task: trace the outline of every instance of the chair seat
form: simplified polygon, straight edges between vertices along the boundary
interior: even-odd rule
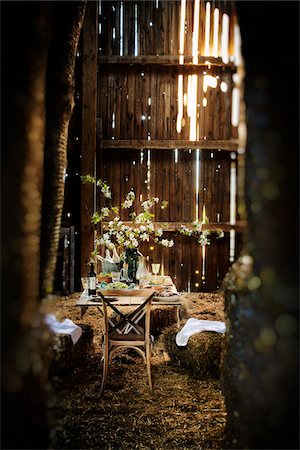
[[[116,332],[113,332],[109,334],[109,341],[125,341],[127,342],[132,341],[134,342],[139,341],[144,342],[145,340],[145,334],[127,333],[129,334],[120,334]]]

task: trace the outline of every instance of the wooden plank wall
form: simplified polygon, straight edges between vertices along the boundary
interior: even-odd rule
[[[217,64],[196,67],[188,64],[178,65],[179,43],[180,1],[99,1],[99,43],[97,116],[101,131],[98,146],[97,172],[99,177],[108,182],[113,192],[112,205],[120,205],[129,189],[134,189],[137,198],[146,199],[150,194],[169,202],[168,209],[155,208],[156,222],[192,222],[197,216],[201,219],[204,204],[209,221],[224,223],[230,221],[230,168],[237,163],[229,151],[218,147],[198,150],[188,148],[190,119],[185,104],[182,130],[178,134],[176,127],[178,108],[178,75],[183,74],[184,92],[187,92],[188,75],[197,74],[198,139],[211,141],[218,140],[229,142],[238,135],[231,123],[231,101],[233,84],[232,77],[235,69],[232,63],[225,64],[219,59]],[[169,232],[176,244],[172,249],[166,249],[152,242],[143,244],[141,250],[150,262],[161,262],[165,274],[170,274],[176,281],[179,290],[210,291],[218,288],[231,263],[229,259],[229,231],[222,240],[212,236],[210,245],[205,248],[205,256],[196,239]],[[211,2],[211,19],[213,24],[213,13],[215,6],[220,9],[220,27],[222,13],[227,12],[230,17],[229,50],[233,49],[233,30],[234,16],[231,2]],[[191,57],[192,49],[193,1],[187,0],[185,54]],[[201,1],[200,14],[199,50],[203,53],[205,30],[205,2]],[[172,145],[153,149],[141,148],[140,143],[142,141],[172,141]],[[217,78],[217,87],[203,90],[204,77],[207,73]],[[241,250],[241,236],[237,233],[235,255]],[[167,63],[158,64],[154,57],[170,57]],[[105,148],[102,141],[115,143],[120,148]],[[109,203],[99,195],[98,202],[99,207]],[[173,145],[177,141],[186,142],[186,146],[177,148]],[[128,211],[123,211],[120,217],[124,220],[129,220]],[[124,140],[131,141],[131,148],[121,147]],[[227,92],[220,89],[226,82]],[[207,100],[207,106],[202,105],[204,96]]]
[[[159,139],[170,140],[189,139],[189,124],[190,120],[185,109],[183,118],[186,125],[182,129],[180,133],[176,132],[178,76],[179,72],[184,70],[178,66],[172,67],[150,67],[145,65],[129,67],[104,65],[100,67],[101,76],[99,82],[99,116],[102,120],[103,132],[103,140],[115,140],[136,139],[140,140]],[[231,97],[232,75],[231,71],[222,71],[215,68],[212,73],[218,77],[216,89],[208,87],[206,97],[208,105],[204,108],[202,104],[203,96],[203,73],[198,74],[199,139],[228,139],[232,138],[231,121]],[[222,92],[220,86],[222,82],[227,82],[228,92]],[[184,78],[185,93],[187,82],[187,74]]]
[[[94,165],[96,146],[96,127],[97,107],[96,96],[97,88],[97,46],[98,36],[97,31],[97,2],[91,0],[87,5],[85,18],[82,33],[82,50],[83,54],[82,63],[82,147],[81,170],[81,175],[94,174]],[[94,190],[92,185],[88,184],[82,184],[81,189],[81,275],[85,276],[88,270],[87,264],[90,259],[90,254],[93,249],[94,235],[94,229],[91,223],[90,217],[94,212]]]

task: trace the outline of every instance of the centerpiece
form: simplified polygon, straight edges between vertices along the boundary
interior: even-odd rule
[[[122,273],[127,275],[122,278],[131,281],[136,282],[137,269],[140,273],[145,267],[145,259],[138,249],[142,243],[151,241],[168,248],[173,247],[174,243],[173,239],[166,238],[165,231],[170,230],[168,223],[157,225],[155,222],[155,215],[152,209],[160,202],[159,198],[153,196],[142,202],[136,202],[136,195],[132,188],[126,195],[123,202],[118,206],[103,206],[100,211],[93,214],[91,220],[94,225],[100,225],[95,235],[94,244],[94,249],[91,253],[91,262],[95,263],[100,260],[102,263],[102,268],[103,272],[109,272],[109,266],[112,272],[118,271],[122,268]],[[204,207],[202,221],[197,220],[188,225],[181,225],[179,229],[172,230],[176,234],[180,233],[192,237],[196,238],[202,249],[205,255],[205,246],[210,245],[210,236],[212,232],[216,233],[218,238],[224,237],[224,232],[220,229],[210,230],[208,225],[210,220],[206,216]],[[106,182],[95,178],[89,175],[81,176],[83,183],[95,183],[102,193],[105,198],[112,201],[112,193],[110,187]],[[127,222],[121,220],[122,210],[130,210],[129,216],[131,220]],[[164,200],[160,203],[162,208],[167,207],[168,202]],[[205,229],[202,228],[205,223]],[[110,253],[112,250],[112,258]]]
[[[118,206],[102,207],[100,212],[95,212],[91,219],[95,225],[101,224],[100,233],[96,233],[95,240],[94,250],[91,255],[92,260],[98,259],[103,260],[99,250],[103,247],[107,252],[114,251],[117,257],[119,253],[119,261],[128,263],[128,279],[135,281],[138,264],[139,256],[142,256],[138,248],[141,243],[152,241],[165,247],[172,247],[174,243],[173,239],[167,239],[164,235],[164,231],[163,227],[157,228],[153,225],[155,215],[152,211],[155,205],[160,202],[159,197],[151,197],[144,201],[136,205],[136,195],[132,189],[125,196],[125,200]],[[94,183],[99,187],[106,198],[112,198],[110,188],[106,183],[91,176],[82,176],[82,181]],[[121,210],[131,210],[130,216],[131,222],[123,222],[120,217]],[[167,205],[167,201],[162,201],[162,205],[164,209]]]

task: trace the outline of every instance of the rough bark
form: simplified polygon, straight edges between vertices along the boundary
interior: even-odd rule
[[[64,179],[67,163],[67,151],[68,127],[74,105],[74,72],[77,48],[84,17],[86,1],[77,2],[54,2],[52,26],[53,32],[52,40],[49,52],[47,72],[46,107],[47,112],[46,119],[47,129],[45,147],[45,165],[43,195],[41,249],[40,293],[42,297],[52,292],[59,239],[59,235],[64,198]]]
[[[293,60],[300,54],[295,45],[299,40],[295,18],[299,17],[299,5],[290,3],[288,8],[281,2],[272,2],[272,20],[267,2],[262,2],[255,9],[250,2],[237,2],[246,68],[245,92],[248,131],[245,188],[249,227],[249,238],[244,251],[245,255],[235,264],[227,281],[226,308],[228,330],[223,372],[223,383],[228,415],[228,448],[266,449],[299,448],[299,402],[298,303],[299,296],[298,247],[299,215],[298,144],[295,131],[298,123],[297,89],[298,83],[297,69],[299,65],[295,61],[294,70],[283,71],[276,56],[284,53],[287,60]],[[252,19],[255,27],[248,26]]]
[[[41,191],[43,171],[43,154],[45,123],[45,86],[46,64],[50,36],[49,21],[51,10],[51,2],[2,2],[1,6],[2,108],[2,151],[1,155],[2,209],[1,221],[2,225],[2,241],[1,264],[2,268],[1,299],[1,407],[2,411],[1,448],[46,448],[48,433],[46,422],[44,388],[47,366],[44,359],[47,337],[44,332],[38,307],[39,255],[41,212]]]

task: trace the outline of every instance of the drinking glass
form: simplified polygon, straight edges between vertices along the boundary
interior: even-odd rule
[[[120,272],[111,272],[111,274],[112,282],[116,282],[120,281]]]
[[[160,268],[160,264],[154,263],[151,264],[153,274],[156,275],[158,275]]]
[[[88,292],[88,277],[82,277],[81,280],[82,285],[84,292],[84,294],[87,294]]]

